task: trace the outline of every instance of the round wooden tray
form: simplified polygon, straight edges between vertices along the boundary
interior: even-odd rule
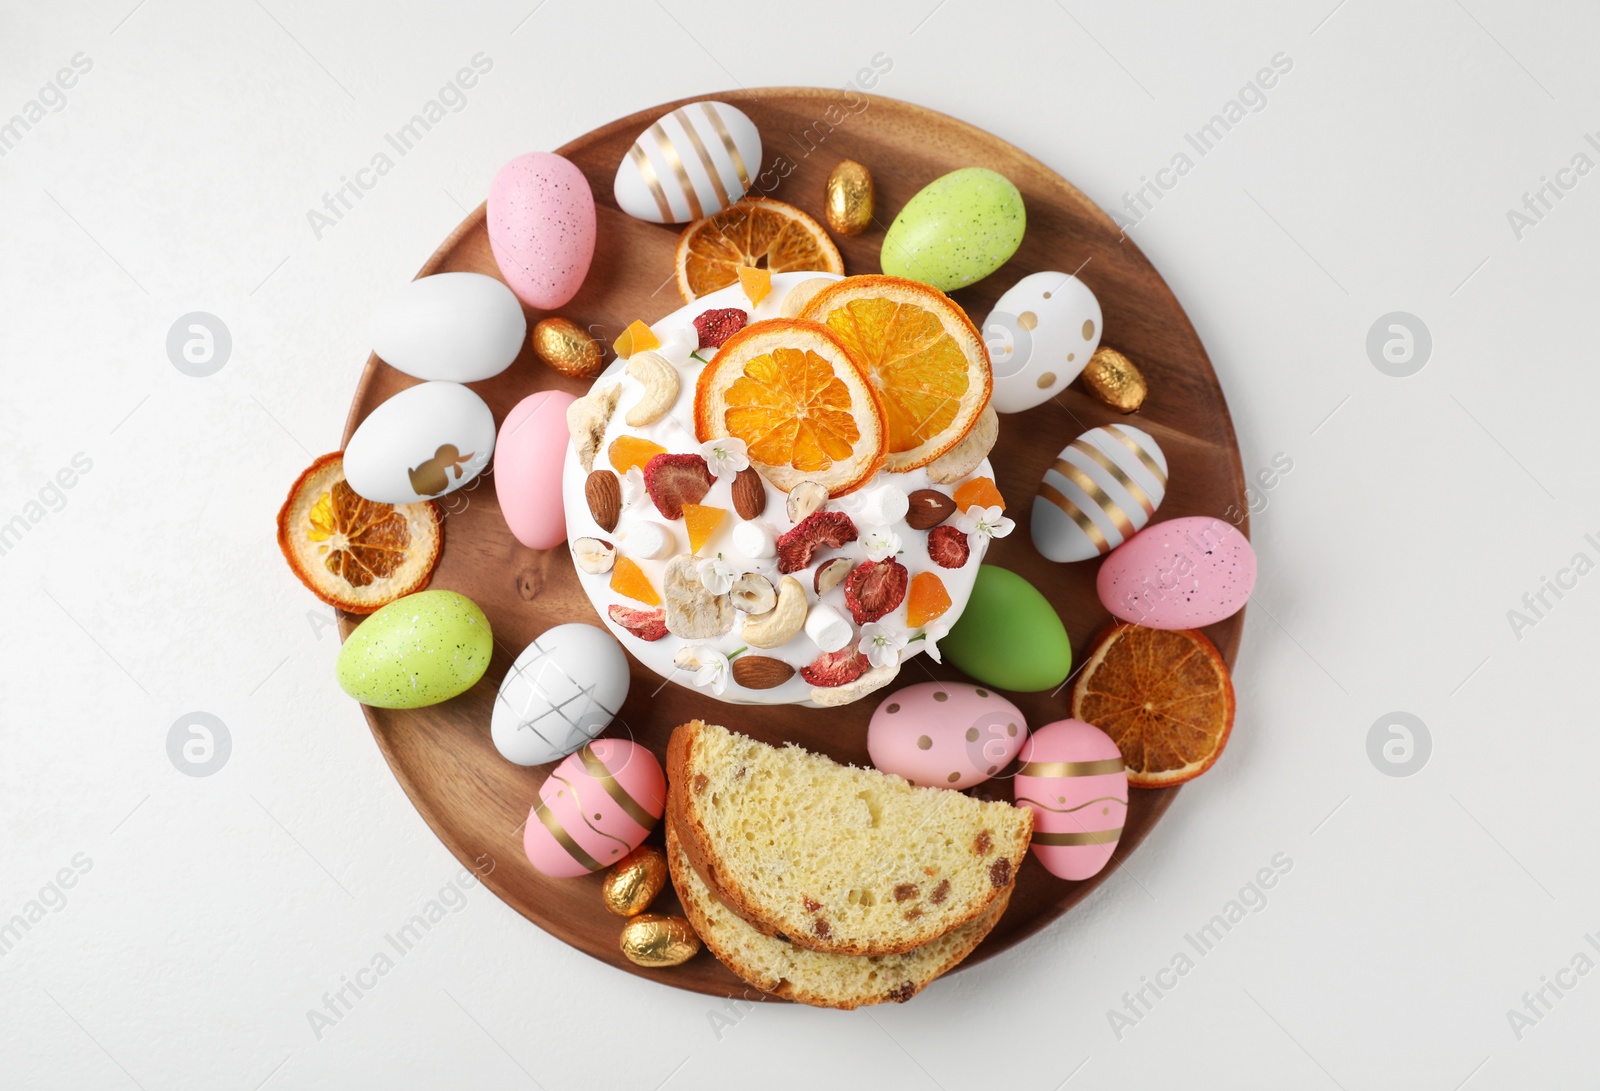
[[[848,273],[876,273],[883,231],[895,213],[926,183],[959,166],[989,166],[1014,181],[1026,200],[1026,240],[1004,269],[953,296],[980,323],[1004,290],[1027,273],[1077,270],[1103,307],[1106,340],[1141,366],[1152,391],[1141,413],[1125,418],[1075,388],[1026,414],[1003,416],[993,463],[1018,525],[1015,533],[993,545],[986,561],[1019,572],[1048,596],[1065,621],[1078,660],[1109,616],[1095,596],[1096,563],[1054,564],[1036,553],[1028,532],[1028,511],[1041,476],[1062,447],[1088,428],[1124,419],[1154,434],[1169,460],[1171,488],[1157,517],[1226,516],[1246,510],[1241,463],[1224,397],[1197,335],[1160,275],[1106,214],[1053,171],[1004,141],[948,116],[896,100],[826,89],[770,88],[709,95],[746,111],[762,133],[765,161],[752,191],[791,202],[821,219],[825,178],[840,159],[853,158],[869,166],[877,182],[879,226],[857,238],[837,238]],[[603,910],[599,890],[603,876],[551,880],[534,871],[521,851],[522,826],[549,767],[521,768],[502,760],[490,741],[489,724],[497,687],[519,651],[545,629],[566,621],[600,622],[581,589],[567,548],[531,551],[512,538],[486,472],[474,488],[446,497],[446,549],[430,586],[457,590],[480,604],[491,622],[498,650],[484,679],[467,695],[415,711],[364,710],[381,750],[414,805],[449,849],[503,900],[551,934],[611,965],[673,986],[719,996],[755,994],[707,952],[666,971],[639,968],[623,958],[617,946],[622,920]],[[676,101],[622,118],[557,149],[585,173],[596,197],[598,225],[595,259],[581,292],[559,312],[594,331],[606,345],[635,317],[651,322],[682,305],[671,277],[678,228],[645,223],[620,212],[612,197],[613,174],[633,139]],[[633,689],[610,733],[629,735],[662,756],[672,727],[697,716],[773,743],[791,741],[844,762],[866,765],[865,727],[881,695],[838,710],[733,706],[660,678],[631,659]],[[1109,867],[1092,880],[1070,884],[1050,876],[1030,857],[1021,872],[1009,910],[968,964],[1018,943],[1078,903],[1135,848],[1171,803],[1174,791],[1132,791],[1123,839]],[[527,345],[512,368],[474,387],[500,419],[521,399],[540,388],[585,389],[546,368]],[[417,275],[466,270],[498,277],[480,206],[452,233]],[[378,404],[416,381],[371,356],[355,393],[344,437]],[[1065,693],[1008,694],[1034,726],[1068,716]],[[1242,613],[1207,630],[1231,664],[1238,648]],[[907,682],[964,677],[921,656]],[[1010,798],[1007,779],[986,785],[996,798]],[[670,888],[654,908],[679,911]],[[344,635],[361,619],[340,616]]]

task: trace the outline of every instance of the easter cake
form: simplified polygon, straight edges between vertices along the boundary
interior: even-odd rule
[[[839,955],[806,949],[759,930],[724,905],[696,873],[671,822],[666,823],[666,845],[673,886],[696,933],[719,960],[750,985],[777,996],[814,1006],[848,1010],[871,1004],[907,1001],[939,976],[961,962],[987,936],[1007,908],[1012,890],[1007,887],[983,915],[913,950],[893,955],[871,956]]]
[[[794,746],[776,748],[720,727],[695,720],[674,730],[668,747],[669,815],[695,870],[721,901],[764,934],[782,934],[797,947],[837,954],[882,955],[909,952],[985,915],[1011,888],[1029,847],[1033,812],[1004,802],[987,802],[941,788],[915,788],[898,776],[842,765]]]
[[[986,456],[997,437],[986,351],[966,316],[939,291],[892,278],[794,272],[717,289],[649,326],[636,322],[619,346],[619,357],[566,412],[571,438],[562,479],[566,526],[581,586],[626,650],[658,674],[731,703],[838,705],[849,703],[893,681],[903,660],[932,647],[962,615],[990,539],[1011,529]],[[946,376],[954,393],[879,394],[899,365],[870,324],[895,320],[913,329],[931,379],[903,375],[898,381],[930,384]]]

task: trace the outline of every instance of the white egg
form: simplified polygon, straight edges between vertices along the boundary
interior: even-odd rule
[[[1040,272],[1024,277],[1002,295],[982,327],[982,335],[990,351],[993,373],[992,405],[1000,413],[1019,413],[1042,403],[1064,389],[1082,372],[1099,344],[1102,322],[1101,309],[1093,292],[1073,275],[1056,272]]]
[[[541,634],[517,658],[498,691],[491,718],[491,735],[494,745],[508,761],[526,766],[550,763],[575,752],[607,728],[627,698],[630,679],[626,656],[618,642],[607,632],[592,625],[572,623],[555,626]]]
[[[369,330],[374,351],[382,360],[401,371],[420,379],[465,382],[484,380],[500,373],[514,361],[527,339],[526,317],[514,293],[500,279],[476,273],[451,272],[420,278],[402,286],[381,303],[371,319]]]
[[[1120,423],[1089,430],[1063,449],[1054,464],[1046,471],[1032,506],[1031,535],[1041,555],[1058,562],[1084,561],[1109,552],[1146,525],[1164,498],[1168,475],[1167,459],[1154,438],[1140,429]]]
[[[343,464],[347,482],[358,495],[376,502],[394,504],[410,503],[445,495],[472,481],[489,462],[494,448],[496,429],[491,410],[475,392],[455,382],[426,382],[400,392],[375,408],[354,432],[345,448]]]
[[[620,208],[636,218],[655,223],[680,223],[715,214],[735,202],[747,191],[761,169],[762,142],[756,126],[742,111],[721,102],[703,101],[687,104],[661,117],[634,141],[618,166],[613,193]]]

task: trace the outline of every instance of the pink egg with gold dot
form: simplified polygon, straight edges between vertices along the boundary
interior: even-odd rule
[[[600,870],[618,861],[643,841],[663,813],[666,795],[665,777],[659,761],[649,750],[629,740],[597,738],[563,760],[543,783],[524,830],[524,849],[534,868],[551,877],[573,877]]]
[[[988,780],[1013,760],[1028,734],[1022,713],[1009,701],[986,688],[959,682],[928,682],[900,689],[880,703],[868,726],[867,747],[873,763],[880,770],[901,776],[916,786],[962,789]]]
[[[1127,816],[1128,784],[1123,760],[1115,742],[1096,726],[1070,718],[1045,725],[1034,732],[1018,755],[1022,764],[1014,780],[1015,803],[1033,810],[1035,822],[1031,850],[1050,874],[1069,880],[1087,879],[1102,870],[1115,851]]]

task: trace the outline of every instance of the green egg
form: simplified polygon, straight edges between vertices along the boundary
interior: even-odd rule
[[[1004,691],[1031,692],[1056,688],[1069,676],[1072,660],[1070,642],[1060,617],[1045,597],[1024,578],[1004,568],[981,564],[968,605],[947,636],[938,642],[939,651],[948,661],[978,682]]]
[[[986,168],[968,167],[948,173],[925,186],[899,212],[885,236],[880,259],[884,274],[913,279],[949,291],[974,283],[996,271],[1015,253],[1024,235],[1026,219],[1022,195],[1006,177]]]
[[[487,617],[473,601],[453,591],[429,590],[403,597],[375,611],[351,633],[338,655],[337,680],[347,694],[368,706],[402,709],[416,708],[443,702],[468,690],[483,676],[492,656],[493,640]]]

